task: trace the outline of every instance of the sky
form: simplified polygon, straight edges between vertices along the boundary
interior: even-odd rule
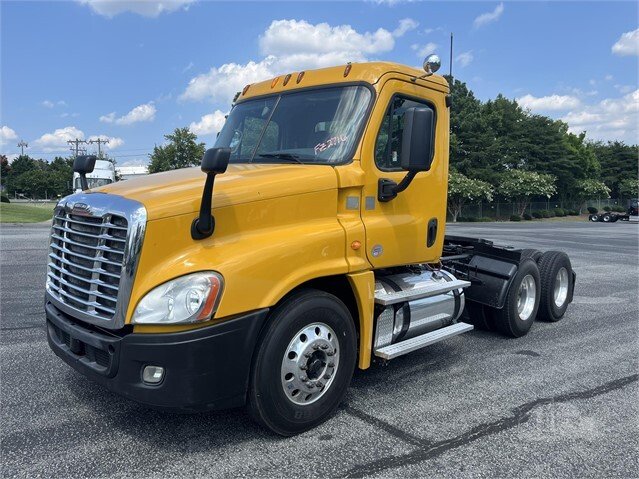
[[[566,121],[575,134],[585,130],[589,139],[639,143],[639,11],[638,2],[514,2],[411,2],[399,0],[346,2],[221,2],[190,0],[90,0],[41,2],[0,0],[0,152],[12,159],[19,153],[18,142],[28,143],[25,153],[43,159],[70,155],[67,139],[108,139],[107,151],[121,165],[147,164],[149,152],[177,127],[189,126],[208,147],[212,145],[229,109],[233,95],[246,84],[294,71],[371,60],[393,61],[414,66],[421,65],[425,54],[438,53],[442,58],[442,72],[449,72],[449,33],[454,32],[453,76],[467,83],[481,101],[493,98],[500,93],[532,111]],[[98,148],[96,143],[86,145],[90,153]]]

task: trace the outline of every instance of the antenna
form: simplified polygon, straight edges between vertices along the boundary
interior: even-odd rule
[[[24,149],[25,147],[28,148],[28,143],[27,143],[23,140],[21,140],[17,145],[20,149],[21,147],[21,156],[24,156]]]
[[[449,71],[449,75],[451,79],[451,84],[452,82],[452,76],[453,56],[453,34],[451,31],[450,38],[450,56]]]

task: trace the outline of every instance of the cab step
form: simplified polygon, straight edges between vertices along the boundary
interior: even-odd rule
[[[424,347],[441,341],[454,336],[470,331],[475,328],[471,325],[466,323],[460,322],[401,342],[383,347],[374,351],[375,356],[388,360],[398,357]]]
[[[471,285],[470,281],[458,280],[449,281],[434,282],[424,287],[385,294],[385,293],[375,295],[375,303],[385,306],[401,302],[421,299],[447,293],[460,288],[465,288]]]

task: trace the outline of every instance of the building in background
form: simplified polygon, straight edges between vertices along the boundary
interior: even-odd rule
[[[139,165],[137,166],[120,166],[116,167],[116,174],[119,180],[119,181],[126,180],[149,174],[148,171],[148,166],[144,165]]]

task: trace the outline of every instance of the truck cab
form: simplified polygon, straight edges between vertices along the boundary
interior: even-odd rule
[[[480,326],[514,337],[525,335],[535,319],[561,320],[572,298],[575,274],[565,253],[501,248],[485,240],[445,236],[450,104],[448,81],[435,74],[439,59],[429,56],[423,71],[393,63],[381,62],[343,65],[319,70],[293,72],[247,86],[238,95],[215,144],[204,156],[201,167],[155,174],[84,191],[62,199],[54,211],[45,304],[49,343],[55,353],[77,370],[122,395],[162,410],[200,411],[246,405],[256,420],[278,434],[292,436],[328,419],[342,399],[356,367],[365,370],[375,361],[386,361]]]

